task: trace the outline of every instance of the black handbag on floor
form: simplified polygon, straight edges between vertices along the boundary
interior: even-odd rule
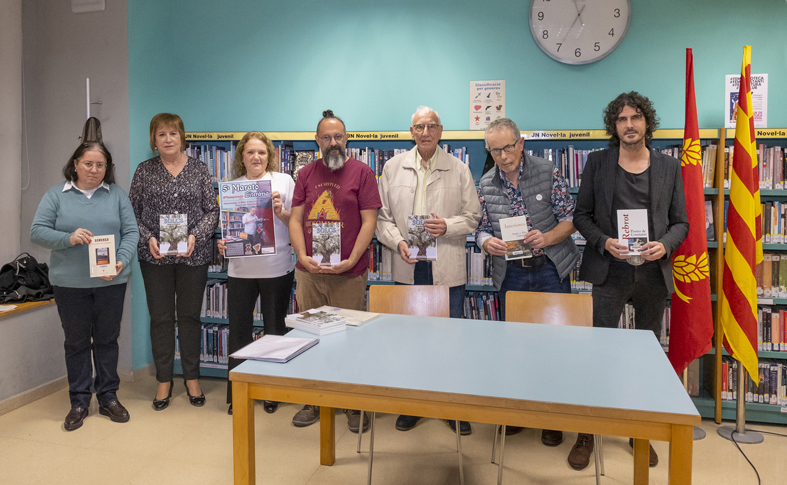
[[[53,289],[48,277],[48,266],[44,263],[38,263],[34,257],[25,252],[21,254],[11,262],[3,265],[0,269],[0,304],[9,303],[17,303],[31,301],[42,301],[54,298]]]

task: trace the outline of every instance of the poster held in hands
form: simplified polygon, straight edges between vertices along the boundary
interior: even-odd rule
[[[223,182],[219,183],[219,200],[220,204],[222,237],[226,245],[225,256],[229,258],[239,257],[263,256],[276,254],[271,180],[257,180],[255,181],[243,181]]]

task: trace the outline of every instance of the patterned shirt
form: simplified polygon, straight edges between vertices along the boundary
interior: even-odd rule
[[[557,167],[553,167],[553,185],[551,195],[552,210],[558,222],[573,221],[573,214],[575,203],[568,191],[568,184],[558,171]],[[499,171],[499,176],[502,182],[509,201],[509,217],[525,216],[528,226],[532,229],[532,224],[524,200],[517,184],[510,183],[504,172]],[[478,195],[482,211],[482,219],[476,231],[476,239],[479,246],[483,247],[483,242],[495,235],[486,207],[484,198],[478,188]],[[533,255],[538,256],[544,254],[543,249],[533,249]],[[519,164],[518,179],[522,176],[524,161]]]
[[[206,164],[196,159],[189,157],[182,171],[175,177],[167,170],[159,156],[139,163],[132,181],[129,194],[139,227],[138,259],[153,264],[167,264],[184,263],[190,266],[197,266],[210,263],[213,258],[212,238],[218,223],[219,209],[216,196]],[[161,215],[174,213],[187,214],[188,233],[195,236],[196,241],[194,251],[190,257],[167,256],[161,259],[155,259],[150,252],[148,242],[151,237],[160,238],[159,220]]]

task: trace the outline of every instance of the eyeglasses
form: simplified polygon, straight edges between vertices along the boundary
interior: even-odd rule
[[[417,125],[413,125],[413,129],[414,129],[416,133],[423,133],[424,129],[425,129],[431,134],[435,133],[437,130],[441,125],[437,124],[415,124]]]
[[[86,169],[91,170],[95,167],[98,171],[103,170],[108,166],[105,162],[81,161],[80,163],[86,168]]]
[[[325,135],[320,137],[320,138],[324,144],[329,144],[333,140],[337,143],[341,143],[344,139],[346,136],[346,134],[336,134],[332,137],[329,135]]]
[[[514,153],[517,147],[518,141],[514,143],[507,145],[502,148],[489,149],[489,153],[495,158],[499,157],[503,151],[508,154]]]

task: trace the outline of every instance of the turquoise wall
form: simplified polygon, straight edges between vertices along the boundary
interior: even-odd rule
[[[624,42],[610,56],[592,65],[570,66],[558,63],[544,55],[531,39],[528,24],[528,2],[523,0],[371,0],[262,2],[254,0],[134,0],[128,2],[131,168],[151,155],[148,144],[148,124],[152,116],[163,111],[179,113],[189,131],[312,131],[323,109],[331,108],[346,121],[349,130],[405,130],[417,105],[429,105],[439,112],[446,130],[467,130],[469,81],[505,79],[506,83],[506,112],[523,130],[602,128],[601,113],[606,104],[622,91],[636,90],[652,98],[664,128],[682,128],[684,115],[685,47],[693,47],[699,123],[702,129],[723,126],[724,74],[740,73],[743,45],[752,45],[752,73],[769,73],[769,127],[787,127],[787,3],[783,0],[664,0],[654,1],[632,0],[632,22]],[[148,322],[141,277],[133,278],[134,369],[151,363]]]

